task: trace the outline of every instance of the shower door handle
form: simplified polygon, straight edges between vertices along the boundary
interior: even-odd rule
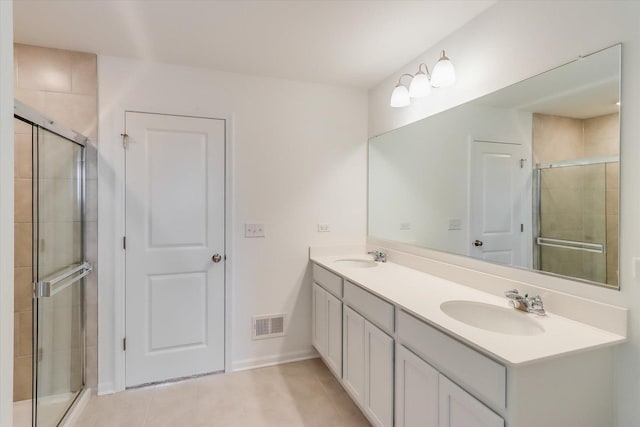
[[[90,263],[85,261],[81,264],[68,269],[62,273],[52,278],[36,282],[34,287],[36,298],[51,297],[78,281],[92,272],[93,267]]]
[[[475,240],[473,243],[474,246],[479,247],[483,246],[483,241],[479,240]]]

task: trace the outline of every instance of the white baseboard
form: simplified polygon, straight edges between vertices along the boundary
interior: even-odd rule
[[[312,349],[303,351],[293,352],[257,358],[247,359],[239,361],[234,361],[232,364],[232,370],[233,372],[270,366],[287,363],[316,358],[320,357],[316,350],[312,348]]]
[[[100,396],[112,394],[113,394],[117,391],[115,391],[113,382],[107,382],[103,383],[99,383],[97,389],[97,395]]]
[[[62,420],[59,425],[61,427],[73,427],[76,423],[82,414],[91,397],[91,388],[85,388],[77,398],[70,410]]]

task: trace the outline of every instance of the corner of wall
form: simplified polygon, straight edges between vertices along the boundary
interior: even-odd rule
[[[0,1],[0,349],[0,373],[0,426],[11,426],[13,422],[13,327],[14,320],[13,307],[13,275],[14,253],[13,243],[14,225],[14,185],[13,106],[14,102],[13,95],[14,73],[13,62],[13,4],[9,1]]]

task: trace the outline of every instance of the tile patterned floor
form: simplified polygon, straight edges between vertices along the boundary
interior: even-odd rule
[[[75,427],[253,427],[370,427],[369,423],[320,359],[304,361],[234,373],[213,375],[172,383],[131,390],[102,397],[92,396]]]

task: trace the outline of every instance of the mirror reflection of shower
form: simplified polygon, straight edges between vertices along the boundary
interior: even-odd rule
[[[536,168],[534,177],[536,182],[534,219],[537,223],[534,255],[537,268],[543,271],[605,284],[614,287],[618,286],[618,211],[619,177],[619,114],[615,112],[586,118],[538,114],[533,115],[533,143]]]

